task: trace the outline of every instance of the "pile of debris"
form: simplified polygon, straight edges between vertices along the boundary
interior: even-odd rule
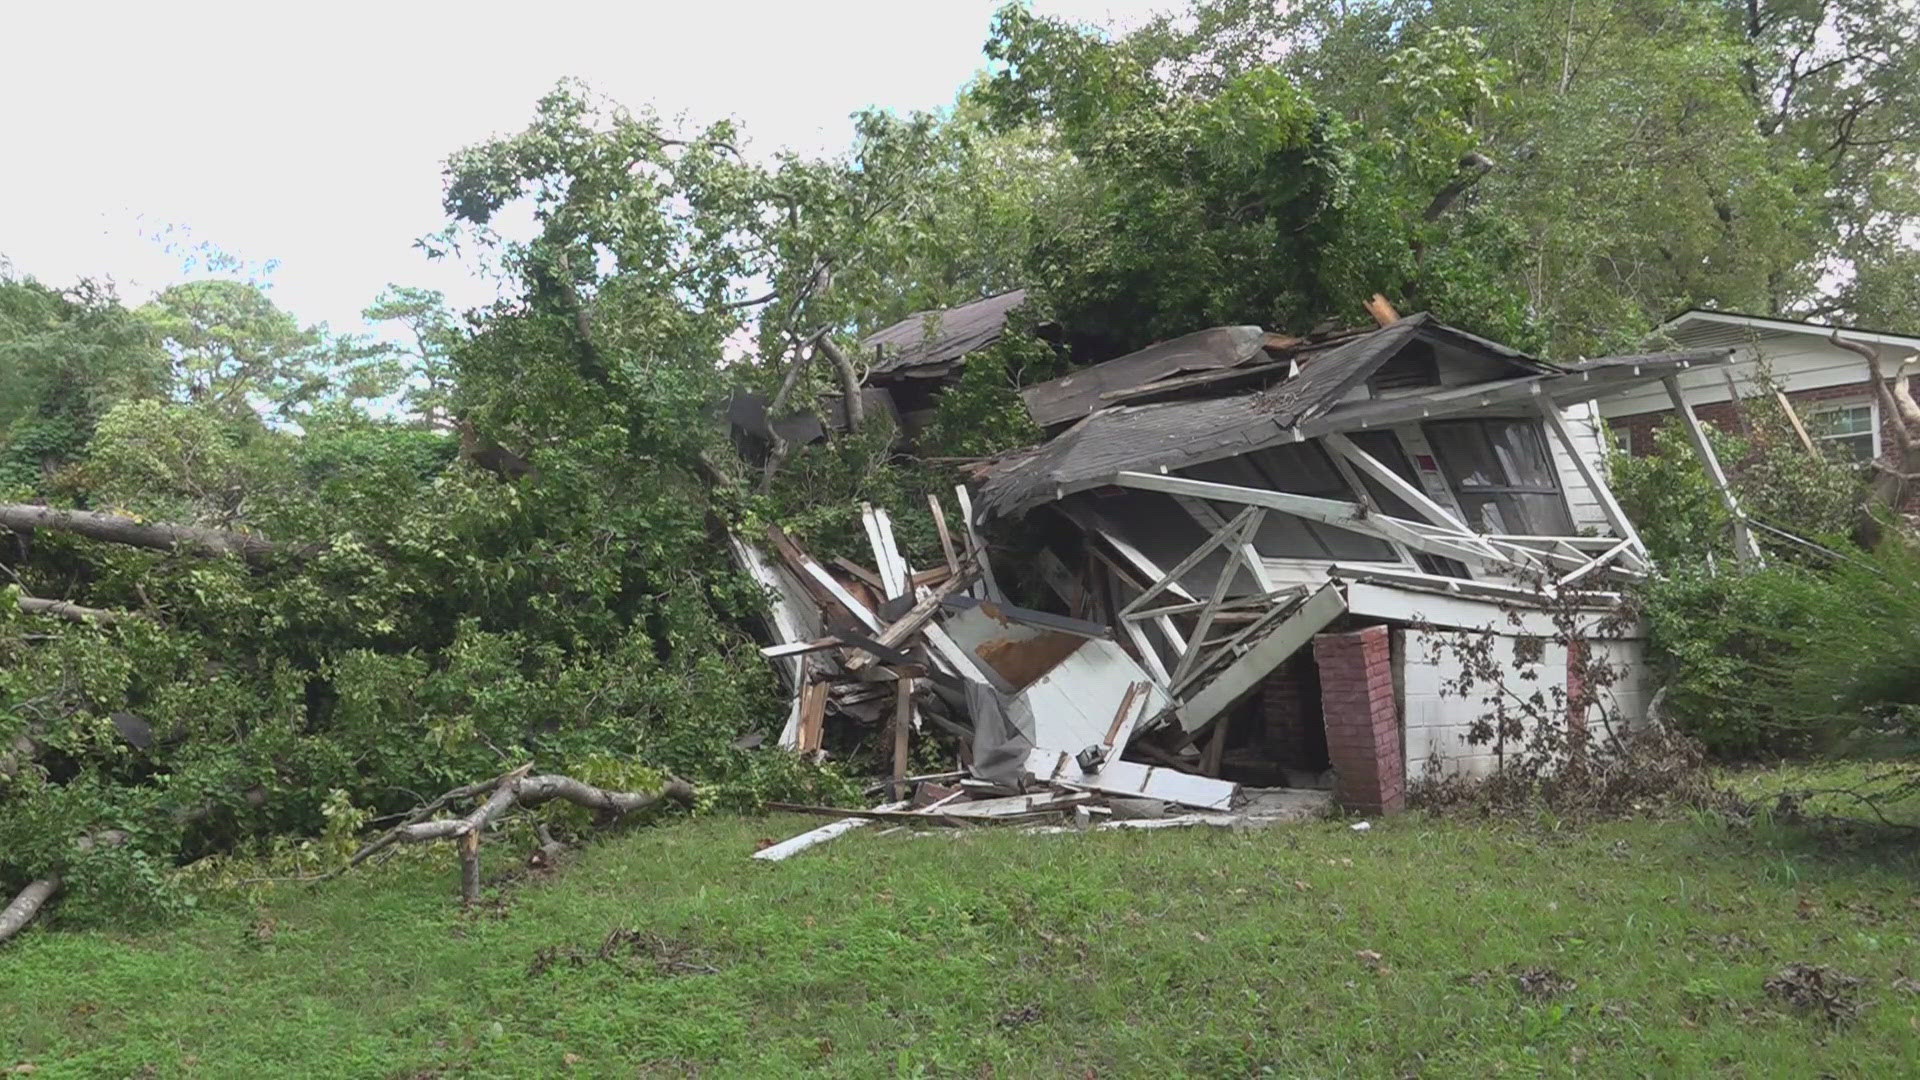
[[[862,506],[873,569],[840,555],[823,564],[777,527],[768,529],[763,544],[733,537],[734,558],[770,595],[767,656],[794,692],[790,714],[779,741],[781,747],[818,757],[836,737],[843,747],[879,730],[892,754],[888,801],[870,809],[788,806],[782,808],[831,815],[842,820],[762,850],[755,857],[777,860],[873,821],[936,827],[987,823],[1095,827],[1156,827],[1295,819],[1320,813],[1331,803],[1326,790],[1243,791],[1240,784],[1190,771],[1186,760],[1135,740],[1170,723],[1174,702],[1100,623],[1012,605],[1003,599],[977,533],[965,487],[956,489],[964,528],[956,536],[937,497],[928,497],[944,564],[917,572],[900,552],[887,511]],[[908,777],[911,740],[929,724],[959,740],[959,770],[930,777]],[[1130,745],[1160,760],[1127,760]]]

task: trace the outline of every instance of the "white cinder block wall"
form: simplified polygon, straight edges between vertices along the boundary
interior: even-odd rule
[[[1432,775],[1429,764],[1440,775],[1485,776],[1497,770],[1499,759],[1493,744],[1473,745],[1466,740],[1471,726],[1492,711],[1486,700],[1497,688],[1480,684],[1463,696],[1450,684],[1460,671],[1459,653],[1452,643],[1474,636],[1458,632],[1402,628],[1393,631],[1393,655],[1396,693],[1401,717],[1407,781],[1411,784]],[[1649,679],[1642,662],[1643,643],[1637,640],[1591,641],[1588,646],[1625,673],[1600,699],[1616,730],[1644,720]],[[1523,665],[1515,660],[1515,637],[1497,634],[1492,655],[1503,665],[1507,687],[1524,698],[1539,690],[1552,702],[1554,689],[1565,690],[1568,667],[1567,648],[1548,642],[1537,662]],[[1597,725],[1598,715],[1590,715],[1590,722]]]

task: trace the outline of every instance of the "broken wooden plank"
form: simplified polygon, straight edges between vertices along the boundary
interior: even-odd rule
[[[960,565],[955,548],[946,520],[943,508],[935,493],[927,492],[927,498],[932,518],[934,522],[947,568],[950,572],[958,573]]]
[[[836,556],[833,560],[834,565],[850,574],[862,582],[877,590],[885,591],[885,584],[876,573],[844,557]]]
[[[803,585],[823,604],[838,604],[871,629],[878,630],[881,624],[871,610],[776,526],[768,526],[768,537],[783,560],[787,562]]]
[[[931,591],[903,616],[885,628],[874,640],[882,646],[896,649],[905,644],[928,624],[939,609],[941,601],[966,585],[972,575],[964,572],[949,579]],[[847,670],[856,672],[874,663],[872,655],[856,655],[845,661]]]
[[[1068,752],[1037,748],[1029,752],[1026,769],[1041,782],[1074,789],[1089,789],[1122,796],[1152,798],[1206,810],[1229,810],[1239,789],[1238,784],[1135,762],[1110,761],[1094,773],[1081,774]]]
[[[896,706],[893,721],[892,760],[893,794],[896,799],[908,796],[905,780],[908,770],[909,734],[914,715],[913,695],[915,682],[911,677],[903,677],[896,682]]]
[[[852,830],[865,827],[872,823],[871,819],[860,817],[847,817],[753,852],[752,859],[774,862],[781,861],[832,840]],[[903,802],[895,802],[874,807],[875,812],[903,809],[907,804]]]
[[[760,649],[761,654],[768,659],[779,659],[798,656],[842,646],[844,643],[836,637],[828,636],[810,641],[802,641],[764,647]]]
[[[877,821],[907,822],[953,826],[978,824],[948,813],[950,806],[937,811],[917,811],[900,809],[880,810],[865,810],[794,803],[768,802],[767,809],[776,811],[838,817],[851,817]]]
[[[1762,564],[1765,559],[1752,536],[1745,515],[1700,421],[1685,397],[1676,376],[1668,375],[1660,380],[1668,393],[1674,411],[1681,419],[1697,454],[1725,509],[1731,519],[1736,556],[1741,563]]]
[[[975,528],[973,507],[969,493],[964,485],[957,485],[954,491],[961,511],[963,526],[968,538],[968,545],[971,556],[980,574],[980,582],[983,588],[983,599],[1004,601],[1004,595],[998,585],[993,572],[987,547]]]
[[[820,750],[822,745],[825,709],[828,693],[828,684],[823,681],[813,681],[806,684],[800,696],[799,748],[802,753]]]

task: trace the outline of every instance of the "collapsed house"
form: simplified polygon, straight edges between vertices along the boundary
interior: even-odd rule
[[[917,573],[901,559],[884,512],[866,513],[876,572],[841,558],[832,571],[775,533],[767,550],[742,542],[737,555],[776,595],[771,658],[783,665],[796,697],[782,745],[817,751],[826,710],[876,723],[891,703],[899,780],[908,730],[921,716],[913,686],[931,682],[928,716],[966,739],[966,777],[931,811],[908,804],[904,783],[880,815],[951,814],[981,795],[1022,817],[1079,795],[1157,801],[1204,814],[1231,814],[1253,788],[1315,790],[1330,773],[1334,800],[1351,809],[1386,813],[1402,806],[1410,777],[1484,774],[1500,766],[1500,745],[1466,737],[1487,714],[1486,684],[1508,677],[1536,701],[1604,711],[1609,725],[1638,723],[1649,700],[1640,625],[1620,614],[1618,587],[1650,572],[1647,551],[1607,485],[1597,399],[1664,383],[1737,522],[1740,512],[1674,379],[1683,370],[1727,362],[1724,349],[1548,363],[1416,313],[1367,331],[1298,338],[1246,326],[1207,329],[1025,389],[1027,409],[1050,438],[1038,446],[979,464],[958,497],[961,527],[950,532],[936,501],[946,565]],[[1044,545],[1001,573],[1044,580],[1057,612],[1007,604],[981,535],[1016,520]],[[1600,690],[1579,685],[1597,658],[1621,676]],[[1461,639],[1493,643],[1464,660]]]

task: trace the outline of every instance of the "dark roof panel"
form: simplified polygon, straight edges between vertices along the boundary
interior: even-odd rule
[[[882,356],[870,368],[869,375],[914,375],[911,369],[947,365],[999,339],[1011,312],[1024,303],[1028,294],[1025,288],[944,310],[920,312],[876,332],[861,341],[862,350],[870,357],[877,349]]]
[[[1139,387],[1184,374],[1237,368],[1264,358],[1265,331],[1259,326],[1222,326],[1187,334],[1106,362],[1086,367],[1059,378],[1025,388],[1022,392],[1031,416],[1042,428],[1079,419],[1113,403],[1114,397]]]
[[[988,469],[975,506],[982,520],[1011,515],[1064,494],[1104,484],[1115,472],[1177,467],[1248,452],[1287,437],[1286,430],[1256,394],[1235,397],[1178,401],[1108,409],[1092,415],[1038,448],[1004,457]]]

